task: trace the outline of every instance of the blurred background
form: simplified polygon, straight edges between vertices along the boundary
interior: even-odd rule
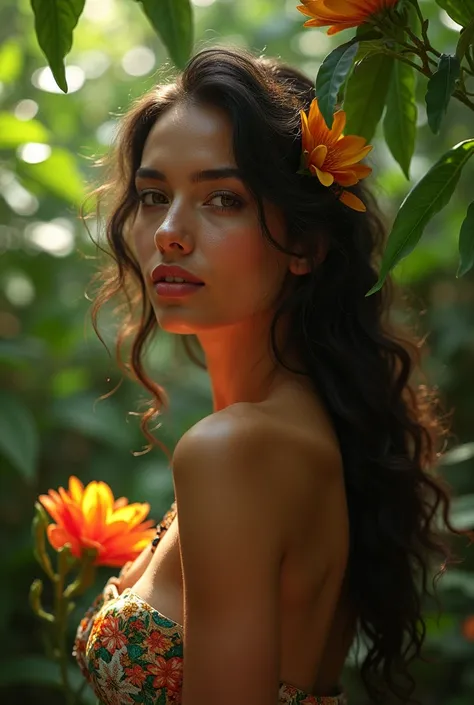
[[[115,324],[110,307],[103,312],[99,325],[111,354],[98,342],[90,322],[90,303],[84,295],[96,266],[96,250],[78,213],[86,194],[102,178],[93,161],[107,151],[119,117],[137,96],[174,71],[165,50],[136,3],[129,0],[88,0],[74,35],[74,47],[66,59],[69,94],[60,93],[37,43],[29,0],[2,0],[0,7],[0,483],[1,572],[0,595],[0,701],[10,703],[63,704],[56,666],[44,656],[40,625],[28,605],[29,586],[35,577],[43,577],[32,555],[31,523],[36,495],[65,484],[72,473],[85,482],[98,478],[110,484],[115,495],[152,503],[151,517],[159,521],[174,497],[171,474],[166,457],[159,449],[137,456],[147,444],[131,411],[143,410],[147,394],[119,373],[113,351]],[[450,205],[430,223],[418,248],[396,270],[396,278],[408,291],[421,333],[426,333],[429,351],[424,364],[431,383],[438,386],[445,409],[453,415],[450,448],[440,469],[454,489],[453,519],[458,528],[474,528],[474,271],[456,280],[458,232],[473,194],[474,163],[468,164]],[[314,78],[322,60],[331,49],[352,36],[351,30],[329,38],[323,30],[305,29],[294,0],[193,0],[197,48],[220,42],[283,58]],[[461,561],[440,580],[439,589],[444,613],[439,621],[435,602],[425,604],[428,632],[424,661],[412,669],[419,682],[417,696],[424,705],[467,705],[474,700],[474,557],[465,540],[454,544]],[[427,126],[422,79],[419,86],[419,130],[417,148],[408,183],[378,134],[367,162],[375,169],[371,182],[390,223],[410,187],[451,146],[473,135],[473,113],[453,99],[440,135],[435,137]],[[189,363],[179,341],[162,332],[148,354],[148,371],[171,395],[171,410],[155,434],[171,451],[181,434],[212,409],[207,373]],[[445,53],[454,52],[459,28],[434,2],[421,2],[423,13],[430,18],[431,44]],[[352,705],[368,705],[350,657],[344,677]],[[98,590],[99,583],[79,603],[71,619],[70,643],[75,625]],[[87,222],[93,237],[101,237],[93,216]],[[71,676],[78,684],[82,678],[71,659]],[[101,586],[112,572],[103,568],[98,578]],[[91,692],[83,691],[83,704],[94,703]],[[119,385],[116,393],[104,400],[98,399]]]

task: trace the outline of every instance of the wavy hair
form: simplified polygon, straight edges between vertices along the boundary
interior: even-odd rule
[[[391,321],[395,290],[390,280],[373,296],[364,296],[375,283],[386,230],[374,196],[360,182],[351,189],[368,207],[364,214],[343,206],[318,180],[298,173],[302,148],[299,109],[307,110],[314,96],[313,83],[300,72],[277,61],[254,56],[242,50],[217,47],[199,50],[175,81],[155,87],[136,101],[121,121],[114,149],[109,153],[109,181],[94,192],[100,201],[107,200],[106,238],[111,261],[100,267],[92,281],[99,284],[92,308],[93,327],[102,342],[97,323],[99,309],[118,294],[126,299],[115,311],[119,323],[116,344],[118,366],[151,393],[148,410],[140,414],[142,431],[150,442],[144,453],[156,445],[169,452],[150,432],[149,424],[169,406],[166,391],[145,373],[143,355],[158,326],[146,292],[140,268],[127,241],[128,228],[139,205],[133,179],[148,135],[157,118],[180,100],[221,107],[232,121],[235,160],[257,205],[263,235],[279,250],[295,255],[296,249],[286,249],[274,241],[264,219],[264,198],[279,206],[292,248],[301,247],[312,260],[312,272],[299,278],[296,286],[281,299],[271,327],[271,346],[276,360],[290,370],[276,344],[275,330],[280,316],[289,313],[289,338],[295,341],[308,374],[329,411],[338,436],[343,459],[350,525],[349,591],[358,616],[357,634],[368,644],[360,672],[372,702],[382,702],[384,688],[404,702],[412,696],[415,684],[408,666],[420,655],[426,632],[421,608],[434,568],[440,576],[450,556],[439,518],[450,531],[457,533],[449,521],[450,493],[433,472],[446,443],[446,419],[441,417],[436,394],[422,381],[420,360],[426,342]],[[202,365],[192,349],[195,336],[182,336],[189,358]],[[326,256],[319,258],[322,244]]]

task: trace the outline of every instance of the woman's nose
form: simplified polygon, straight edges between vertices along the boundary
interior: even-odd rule
[[[156,230],[154,238],[156,248],[163,252],[169,250],[178,249],[182,251],[187,251],[191,250],[193,245],[190,225],[186,220],[183,210],[171,207],[168,212],[165,218]]]

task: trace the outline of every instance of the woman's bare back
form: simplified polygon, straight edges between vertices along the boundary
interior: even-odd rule
[[[281,679],[306,691],[328,695],[337,684],[354,632],[354,617],[344,584],[349,544],[349,530],[341,460],[336,438],[325,412],[312,393],[302,389],[291,387],[259,404],[238,404],[217,413],[232,414],[236,421],[249,415],[266,430],[281,437],[284,433],[291,442],[297,439],[315,459],[313,471],[289,467],[285,476],[272,478],[271,492],[282,491],[288,507],[286,533],[288,541],[280,573],[281,601]],[[154,554],[144,552],[126,576],[121,588],[129,587],[153,607],[178,624],[183,626],[183,585],[179,541],[179,525],[176,517],[160,541]],[[328,478],[327,489],[321,497],[321,482],[316,475],[322,472]],[[326,468],[319,468],[322,443],[325,448]]]

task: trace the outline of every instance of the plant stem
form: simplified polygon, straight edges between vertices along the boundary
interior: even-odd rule
[[[389,56],[391,56],[408,65],[409,65],[421,73],[429,78],[432,76],[431,72],[418,64],[415,63],[396,52],[388,49],[384,48],[383,53]]]
[[[74,705],[75,698],[73,693],[70,688],[68,673],[68,664],[66,652],[67,612],[67,603],[63,595],[64,581],[64,577],[60,575],[55,576],[54,594],[57,648],[56,652],[60,670],[62,683],[67,705]]]
[[[427,26],[425,26],[425,18],[424,18],[418,3],[418,0],[412,0],[411,4],[414,7],[420,22],[423,39],[424,45],[427,51],[429,51],[439,58],[442,54],[433,48],[429,40],[427,32]]]
[[[393,41],[399,46],[406,50],[401,53],[391,50],[386,46],[382,45],[382,53],[392,57],[410,66],[430,79],[433,75],[430,64],[437,67],[437,61],[427,54],[430,52],[439,58],[442,54],[432,47],[428,35],[425,20],[418,4],[418,0],[410,0],[410,3],[414,8],[420,21],[423,40],[416,36],[409,26],[397,24],[391,17],[388,21],[381,21],[376,15],[371,17],[371,23],[379,29],[385,36]],[[456,89],[452,95],[469,108],[474,110],[474,102],[469,99],[464,82],[463,76],[461,76],[461,88]],[[470,46],[466,53],[466,59],[469,65],[470,69],[474,71],[474,50]],[[404,31],[413,42],[413,45],[399,38],[399,29]],[[405,56],[406,53],[411,53],[421,60],[421,66]],[[465,72],[470,73],[468,69],[464,67]]]

